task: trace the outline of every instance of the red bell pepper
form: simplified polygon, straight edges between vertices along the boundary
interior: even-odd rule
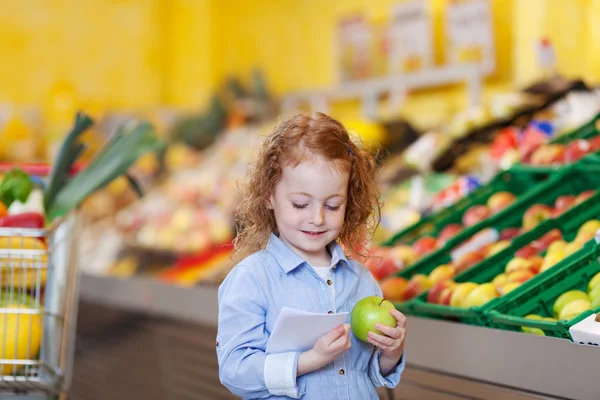
[[[35,212],[27,212],[19,214],[12,215],[8,215],[0,219],[0,227],[23,228],[27,228],[40,229],[44,228],[45,224],[45,220],[44,216],[39,213]]]

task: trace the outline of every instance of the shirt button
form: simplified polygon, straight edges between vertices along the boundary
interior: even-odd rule
[[[327,280],[327,284],[330,286],[332,286],[332,281],[331,280]]]
[[[346,372],[342,369],[340,369],[339,373],[340,375],[344,375],[345,373]]]
[[[328,314],[333,314],[333,312],[332,311],[328,311]]]

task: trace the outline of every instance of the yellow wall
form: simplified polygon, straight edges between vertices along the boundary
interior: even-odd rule
[[[369,20],[384,20],[392,5],[403,0],[355,0],[333,1],[305,0],[49,0],[0,0],[0,55],[0,102],[10,101],[23,104],[41,104],[55,83],[69,81],[77,90],[79,97],[119,108],[151,107],[162,104],[188,108],[201,106],[215,87],[229,74],[247,76],[251,67],[258,66],[266,71],[270,86],[277,92],[335,84],[335,68],[333,56],[335,25],[339,18],[355,11],[365,11]],[[600,28],[592,21],[600,19],[600,0],[492,0],[496,42],[497,73],[486,84],[486,96],[515,82],[525,85],[540,74],[532,44],[541,36],[548,36],[556,46],[560,71],[572,76],[581,76],[597,82],[600,78]],[[425,124],[440,120],[465,106],[464,91],[460,88],[437,90],[412,94],[402,111]],[[443,62],[443,14],[448,0],[428,0],[434,21],[435,59],[439,63]],[[356,108],[338,107],[333,112],[347,112]]]

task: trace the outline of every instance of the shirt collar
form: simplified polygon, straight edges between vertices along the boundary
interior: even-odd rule
[[[292,250],[279,238],[275,234],[271,233],[266,249],[276,260],[284,271],[288,273],[296,268],[306,262],[306,261]],[[338,265],[342,261],[351,271],[356,272],[354,266],[349,262],[342,249],[336,242],[332,242],[328,247],[332,256],[331,265],[333,266]]]

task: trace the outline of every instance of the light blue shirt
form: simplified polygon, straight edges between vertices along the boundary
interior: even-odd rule
[[[281,399],[296,398],[322,400],[359,400],[379,399],[375,387],[394,387],[398,384],[405,365],[405,357],[386,377],[382,376],[379,365],[380,351],[370,344],[361,341],[351,334],[351,348],[325,367],[297,378],[298,352],[266,354],[265,348],[278,316],[283,306],[316,313],[339,312],[351,312],[355,304],[364,297],[382,294],[380,287],[367,269],[355,260],[347,260],[339,244],[332,243],[329,248],[332,258],[327,281],[320,277],[308,263],[272,234],[266,249],[253,254],[238,264],[229,274],[220,287],[218,296],[219,308],[217,347],[220,381],[234,394],[247,399]]]

